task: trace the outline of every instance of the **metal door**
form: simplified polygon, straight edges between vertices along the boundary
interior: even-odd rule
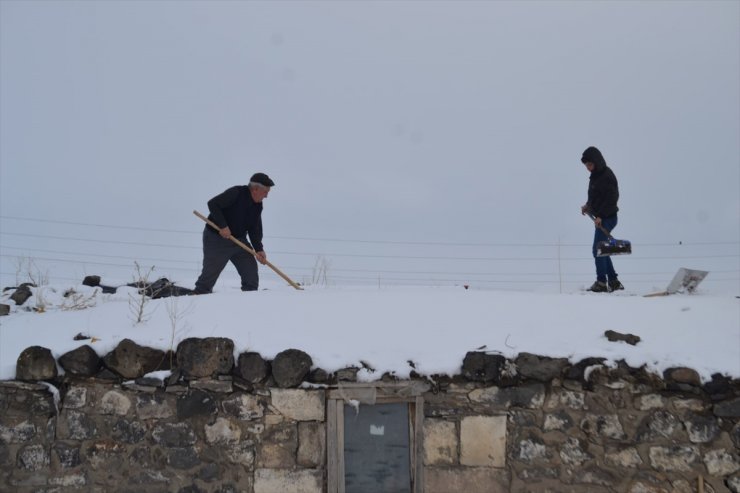
[[[390,403],[386,404],[362,405],[356,408],[344,405],[344,476],[346,493],[411,493],[410,454],[409,407],[408,403]]]

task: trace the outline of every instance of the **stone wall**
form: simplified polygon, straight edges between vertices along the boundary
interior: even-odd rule
[[[40,492],[86,491],[91,492],[286,492],[320,493],[323,489],[325,464],[324,390],[273,389],[248,393],[229,388],[228,381],[214,381],[194,381],[187,387],[150,388],[86,381],[70,382],[63,398],[57,403],[46,385],[11,382],[0,382],[0,491]]]
[[[354,385],[352,369],[331,375],[312,369],[306,355],[291,349],[289,361],[264,362],[253,353],[240,355],[236,363],[222,357],[234,348],[220,340],[186,342],[171,359],[177,364],[170,379],[116,377],[140,365],[132,355],[152,356],[126,343],[126,364],[121,352],[91,376],[67,374],[37,381],[0,381],[0,491],[27,493],[99,492],[324,493],[331,483],[327,457],[331,456],[327,402]],[[418,376],[408,382],[423,402],[421,458],[424,474],[416,491],[431,493],[561,492],[580,493],[685,493],[698,491],[700,477],[706,492],[740,492],[740,394],[738,382],[718,376],[703,385],[690,369],[673,369],[660,377],[624,365],[608,369],[593,359],[576,364],[525,354],[513,361],[485,353],[468,353],[458,377]],[[393,385],[393,395],[404,396],[404,383],[387,376],[367,387]],[[19,374],[39,374],[25,366],[29,356],[19,357]],[[192,348],[201,343],[215,351],[210,359]],[[303,378],[285,378],[299,371]],[[194,355],[195,366],[185,355]]]
[[[700,395],[667,391],[622,381],[606,382],[587,388],[577,382],[557,381],[549,384],[535,383],[508,388],[486,387],[471,383],[449,386],[444,393],[425,396],[425,493],[478,492],[572,492],[687,493],[697,491],[699,476],[704,478],[704,491],[738,493],[740,489],[738,450],[740,446],[739,398],[717,405]],[[500,432],[505,422],[505,438]]]

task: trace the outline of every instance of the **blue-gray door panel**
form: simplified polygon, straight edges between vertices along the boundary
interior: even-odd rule
[[[359,412],[352,406],[344,406],[344,439],[345,493],[411,493],[410,463],[409,408],[407,403],[389,403],[391,404],[359,405]]]

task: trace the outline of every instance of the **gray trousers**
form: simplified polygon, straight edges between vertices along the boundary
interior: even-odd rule
[[[241,290],[246,291],[253,291],[258,289],[259,280],[258,275],[258,268],[256,260],[252,255],[230,240],[223,238],[209,228],[203,231],[203,265],[202,272],[195,284],[195,293],[200,294],[211,293],[214,286],[219,276],[229,261],[234,265],[241,278]],[[243,238],[242,243],[249,245]]]

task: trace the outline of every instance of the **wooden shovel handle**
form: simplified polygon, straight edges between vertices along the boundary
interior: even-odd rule
[[[643,295],[643,297],[653,297],[668,296],[670,293],[667,291],[660,291],[662,292],[651,293]]]
[[[301,286],[293,281],[279,269],[270,262],[265,259],[265,264],[293,287],[298,290],[304,290]],[[228,239],[229,239],[236,244],[251,254],[256,257],[256,252],[244,243],[230,235]],[[218,232],[221,228],[199,212],[194,210],[193,213],[212,227]]]

